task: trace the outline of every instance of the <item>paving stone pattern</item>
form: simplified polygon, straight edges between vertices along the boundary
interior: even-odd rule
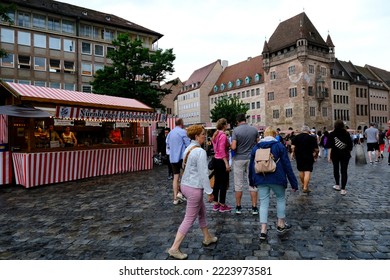
[[[172,242],[185,210],[185,204],[173,206],[171,180],[168,180],[166,166],[156,166],[153,170],[101,177],[25,189],[20,186],[0,186],[0,259],[47,260],[132,260],[169,259],[166,251]],[[258,215],[252,216],[249,194],[244,190],[242,214],[212,212],[212,204],[207,204],[209,228],[219,239],[218,243],[207,247],[203,247],[201,231],[196,223],[183,242],[181,250],[189,255],[189,259],[204,260],[238,259],[243,260],[265,259],[269,260],[288,259],[305,260],[390,259],[390,167],[385,160],[377,165],[355,165],[354,157],[350,160],[347,196],[342,196],[331,188],[334,183],[332,165],[321,157],[315,165],[310,187],[314,191],[308,195],[287,191],[287,219],[294,227],[283,237],[277,236],[275,225],[276,219],[275,196],[271,197],[268,238],[266,242],[259,242],[260,227]],[[231,175],[227,201],[234,208],[233,179]],[[297,176],[295,162],[291,162]]]

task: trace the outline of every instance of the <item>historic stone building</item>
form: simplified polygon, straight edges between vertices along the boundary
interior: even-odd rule
[[[9,56],[0,59],[0,78],[6,81],[71,90],[89,92],[93,91],[90,84],[96,71],[111,63],[107,56],[108,51],[113,48],[112,41],[121,33],[128,33],[132,39],[140,39],[145,47],[152,51],[157,49],[157,42],[163,35],[122,18],[112,15],[77,6],[50,0],[3,0],[1,5],[16,4],[16,10],[7,13],[15,24],[0,21],[1,48],[5,49]]]

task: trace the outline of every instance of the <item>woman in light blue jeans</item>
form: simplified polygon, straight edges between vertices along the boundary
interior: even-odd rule
[[[260,223],[266,225],[268,221],[268,211],[270,198],[270,194],[271,190],[275,193],[277,205],[276,204],[277,216],[278,220],[281,219],[279,220],[285,219],[285,211],[286,207],[285,198],[285,187],[281,185],[273,184],[263,184],[260,186],[258,186],[258,190],[261,203],[260,204]]]

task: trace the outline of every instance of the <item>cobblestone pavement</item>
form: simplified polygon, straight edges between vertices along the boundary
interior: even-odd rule
[[[70,182],[26,189],[19,186],[0,187],[0,259],[37,259],[41,260],[64,259],[82,260],[89,259],[109,260],[126,259],[169,259],[166,250],[173,241],[177,229],[183,217],[185,204],[174,206],[172,202],[171,181],[167,179],[167,166],[157,166],[153,170],[86,179],[78,182]],[[390,167],[385,160],[377,165],[355,165],[355,159],[351,158],[346,197],[331,189],[334,183],[331,165],[321,158],[315,165],[310,187],[314,191],[309,195],[287,191],[287,219],[293,226],[292,230],[281,238],[276,234],[275,223],[276,219],[275,198],[271,199],[269,222],[269,237],[267,242],[259,243],[259,217],[251,215],[249,193],[244,191],[243,204],[244,210],[241,216],[232,213],[216,213],[211,210],[211,204],[207,204],[209,229],[219,237],[218,243],[207,247],[202,246],[202,234],[196,223],[183,242],[181,250],[189,255],[189,259],[207,260],[212,259],[303,259],[330,260],[347,259],[390,259]],[[226,199],[234,207],[234,195],[232,182]],[[297,175],[295,162],[291,163]]]

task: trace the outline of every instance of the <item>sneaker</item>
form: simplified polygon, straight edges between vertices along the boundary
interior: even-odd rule
[[[252,215],[258,215],[259,213],[258,208],[256,207],[252,207]]]
[[[285,226],[283,227],[279,227],[278,225],[277,230],[277,231],[279,234],[283,234],[290,230],[292,227],[290,224],[285,223]]]
[[[183,202],[187,200],[186,199],[182,193],[180,192],[178,192],[177,197],[177,198]]]
[[[214,204],[212,210],[215,211],[219,211],[220,207],[220,205],[218,204]]]
[[[188,256],[187,254],[183,253],[179,250],[170,250],[172,249],[168,250],[168,252],[169,256],[174,257],[172,258],[183,260],[187,258]]]
[[[373,165],[373,162],[371,160],[370,164]]]
[[[236,206],[235,213],[237,214],[241,214],[242,213],[242,209],[241,206]]]
[[[341,190],[340,186],[338,185],[334,185],[333,188],[334,190],[339,191]]]
[[[172,174],[171,176],[170,174],[168,177],[168,180],[172,180],[173,178]]]
[[[261,233],[260,236],[260,240],[263,241],[267,239],[267,234],[265,233]]]
[[[174,205],[177,205],[183,203],[183,201],[179,199],[175,199],[173,202]]]
[[[219,212],[227,212],[231,211],[231,207],[225,204],[226,205],[220,205],[219,210]]]
[[[344,189],[342,189],[340,193],[342,195],[346,195],[346,190]]]
[[[214,237],[211,238],[206,240],[203,240],[202,244],[206,246],[210,246],[209,245],[217,242],[218,240],[218,238],[214,236]]]

